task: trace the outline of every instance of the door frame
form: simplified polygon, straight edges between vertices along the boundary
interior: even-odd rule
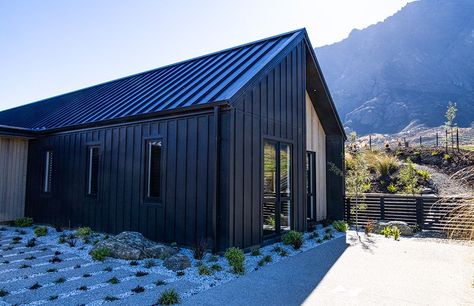
[[[276,162],[278,166],[278,174],[280,173],[280,146],[282,142],[290,147],[290,169],[289,173],[290,177],[290,197],[284,197],[290,201],[290,216],[289,220],[290,224],[290,229],[294,229],[294,189],[295,191],[294,176],[295,171],[294,162],[294,141],[283,138],[264,135],[261,139],[261,151],[260,155],[261,161],[261,173],[260,182],[261,186],[260,209],[260,227],[259,225],[261,241],[270,241],[281,236],[282,232],[280,227],[281,221],[281,217],[275,218],[275,233],[265,236],[263,232],[263,205],[265,197],[264,190],[264,150],[266,141],[276,144]],[[279,189],[275,197],[275,214],[279,214],[281,210],[281,197]],[[280,176],[281,175],[276,175],[276,185],[280,187]]]

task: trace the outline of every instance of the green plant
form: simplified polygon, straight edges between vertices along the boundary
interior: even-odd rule
[[[250,253],[252,257],[253,256],[260,256],[261,254],[261,252],[259,248],[253,248]]]
[[[418,169],[417,172],[417,174],[423,178],[423,180],[427,181],[429,180],[431,176],[429,172],[426,170],[422,170]]]
[[[32,266],[27,264],[23,264],[18,267],[21,269],[29,268]]]
[[[263,266],[266,262],[263,258],[259,260],[257,264],[259,265],[257,266]]]
[[[34,290],[38,289],[42,287],[42,285],[41,285],[37,282],[36,282],[31,286],[29,288],[30,290]]]
[[[195,242],[195,244],[193,248],[193,257],[198,260],[202,260],[204,257],[206,251],[207,245],[207,243],[204,238],[200,240]]]
[[[315,231],[311,232],[311,233],[309,237],[310,239],[314,239],[319,238],[320,234],[319,236],[319,232]]]
[[[15,220],[14,223],[15,226],[18,227],[28,227],[32,225],[33,223],[33,219],[28,217],[23,217],[25,218],[20,218]]]
[[[330,233],[326,233],[323,238],[325,240],[329,240],[333,238],[332,234]]]
[[[267,255],[263,257],[263,260],[267,263],[269,263],[273,261],[273,259],[271,255]]]
[[[107,248],[103,247],[101,248],[99,248],[91,250],[89,253],[93,260],[98,261],[103,261],[108,257],[111,255],[111,251]]]
[[[0,297],[4,297],[8,295],[9,293],[9,292],[3,289],[0,289]]]
[[[53,256],[49,261],[51,263],[57,263],[62,262],[62,259],[57,256]]]
[[[53,273],[57,272],[57,269],[55,268],[50,268],[45,271],[48,273]]]
[[[85,273],[84,275],[83,273],[83,277],[86,278],[93,276],[89,273]]]
[[[113,301],[119,300],[119,298],[114,296],[107,295],[104,299],[104,301],[110,302]]]
[[[153,283],[157,286],[161,286],[166,285],[166,281],[162,280],[158,280]]]
[[[60,284],[65,282],[67,280],[63,277],[60,277],[55,280],[54,281],[55,284]]]
[[[25,260],[32,260],[36,259],[36,257],[32,255],[27,257],[26,256]]]
[[[279,253],[280,256],[283,257],[288,256],[288,251],[284,249],[282,249]]]
[[[185,272],[183,271],[177,271],[176,274],[178,277],[184,276],[185,274]]]
[[[396,193],[398,190],[398,188],[392,183],[390,183],[387,187],[388,192],[392,193]]]
[[[76,264],[74,267],[74,269],[78,269],[82,267],[81,266],[80,264]]]
[[[391,230],[391,232],[395,241],[396,240],[398,241],[400,236],[400,232],[401,233],[399,228],[395,226],[393,226]]]
[[[83,285],[79,287],[78,290],[85,291],[87,291],[89,288],[85,285]]]
[[[26,244],[26,247],[30,248],[36,246],[36,239],[34,238],[32,238],[28,240]]]
[[[37,237],[44,236],[46,235],[48,231],[47,227],[43,226],[39,226],[34,229],[34,233]]]
[[[89,237],[91,236],[93,232],[90,227],[81,227],[77,229],[75,233],[76,237],[78,237],[82,238]]]
[[[179,304],[180,302],[180,298],[178,293],[173,289],[169,289],[162,292],[157,302],[157,304],[162,305],[172,305]]]
[[[295,250],[300,248],[302,246],[303,242],[303,237],[304,239],[303,233],[297,232],[292,230],[283,235],[282,238],[283,243],[287,245],[292,245]]]
[[[115,277],[113,277],[106,281],[109,283],[112,284],[116,284],[120,283],[119,279],[118,278],[114,276]]]
[[[394,157],[384,154],[377,156],[374,165],[377,172],[380,177],[384,177],[388,176],[391,172],[399,168],[399,164],[398,160]]]
[[[389,237],[392,236],[392,227],[388,226],[386,226],[381,232],[387,239]]]
[[[130,266],[138,266],[139,264],[139,262],[135,260],[133,260],[129,262]]]
[[[213,264],[211,267],[212,270],[217,271],[222,271],[222,267],[218,264]]]
[[[404,185],[404,191],[411,194],[416,195],[414,194],[420,193],[421,190],[418,185],[418,180],[417,171],[412,161],[408,158],[407,160],[407,164],[401,168],[401,169],[399,173],[399,180],[403,187]]]
[[[244,264],[245,256],[242,250],[238,248],[234,247],[232,247],[227,249],[225,253],[225,257],[228,261],[229,265],[233,268],[233,273],[238,274],[243,274],[245,273],[245,269]]]
[[[368,220],[364,228],[364,231],[367,236],[370,236],[371,233],[373,233],[375,225],[375,221],[372,220]]]
[[[67,243],[66,242],[66,237],[65,235],[61,235],[58,239],[58,243],[61,244]]]
[[[58,299],[58,295],[52,295],[48,297],[48,300],[52,301]]]
[[[440,152],[436,151],[432,151],[431,154],[431,156],[436,156],[440,154]]]
[[[135,288],[131,289],[132,292],[137,293],[141,293],[145,291],[145,288],[139,285],[138,284]]]
[[[346,231],[350,228],[349,227],[348,223],[342,220],[337,220],[333,222],[333,228],[340,232],[348,232]]]
[[[211,275],[212,273],[212,272],[206,265],[202,265],[198,267],[198,271],[199,275]]]
[[[151,268],[156,266],[156,262],[154,260],[150,259],[146,261],[145,260],[144,267],[147,268]]]
[[[107,272],[110,272],[114,269],[110,266],[108,266],[103,269],[103,270]]]
[[[277,253],[281,251],[282,249],[282,247],[280,246],[275,246],[272,250],[272,252],[276,252]]]
[[[137,271],[135,274],[136,277],[142,277],[147,275],[150,273],[143,271]]]

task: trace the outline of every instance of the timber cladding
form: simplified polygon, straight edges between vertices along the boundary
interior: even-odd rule
[[[15,137],[0,137],[0,222],[11,221],[24,216],[25,182],[26,182],[27,168],[28,140]]]

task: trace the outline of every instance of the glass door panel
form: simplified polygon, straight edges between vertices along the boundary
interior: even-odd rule
[[[288,144],[280,143],[279,148],[280,158],[279,163],[280,193],[280,197],[279,201],[280,205],[280,231],[286,231],[290,230],[291,224],[291,160],[291,156],[290,147]]]
[[[306,179],[307,199],[307,220],[316,220],[316,167],[315,162],[316,158],[315,157],[316,153],[308,151],[306,155],[306,175],[307,175]]]
[[[265,141],[264,146],[264,180],[263,185],[264,193],[263,210],[262,208],[263,218],[263,232],[264,236],[266,236],[274,234],[276,230],[276,211],[277,195],[276,191],[277,183],[277,178],[276,174],[277,168],[277,154],[276,156],[277,148],[276,143],[270,142]]]

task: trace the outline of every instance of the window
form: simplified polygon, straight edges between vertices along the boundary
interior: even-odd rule
[[[87,175],[87,195],[92,196],[96,196],[98,191],[99,166],[99,146],[88,146],[88,159],[87,166],[88,164]]]
[[[53,151],[49,150],[45,152],[44,177],[43,188],[43,192],[47,193],[51,192],[52,177],[53,159]]]
[[[146,156],[147,160],[146,173],[146,194],[147,198],[156,199],[160,199],[161,193],[161,167],[162,145],[162,140],[148,140],[146,143]]]

